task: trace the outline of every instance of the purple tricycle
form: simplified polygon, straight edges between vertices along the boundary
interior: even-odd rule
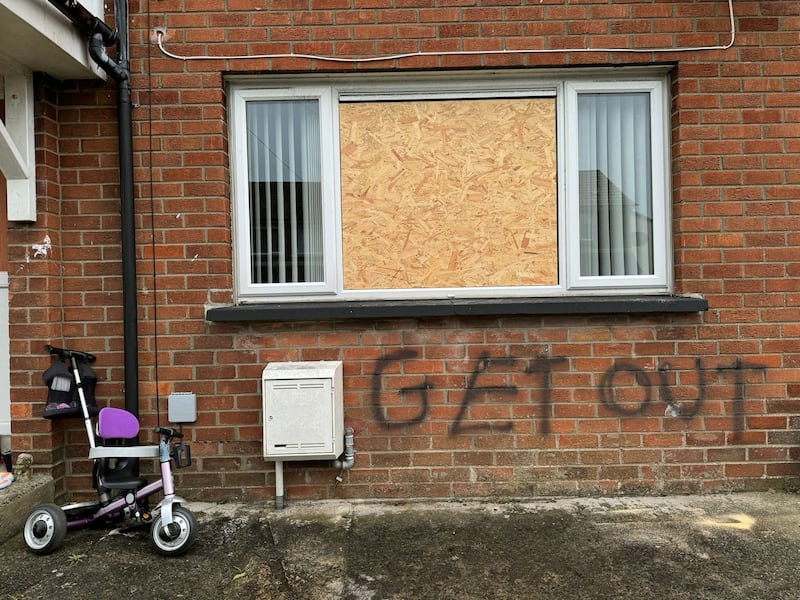
[[[183,437],[175,428],[157,427],[155,431],[159,437],[159,445],[123,445],[127,441],[136,438],[139,432],[139,420],[128,411],[109,407],[101,409],[97,415],[97,438],[94,433],[92,420],[80,372],[96,359],[92,354],[49,346],[44,349],[70,365],[70,381],[52,381],[47,387],[69,392],[71,383],[83,417],[90,447],[89,458],[93,460],[93,485],[98,495],[98,500],[65,505],[41,504],[31,511],[24,525],[23,535],[27,547],[35,554],[48,554],[60,547],[68,530],[93,524],[127,521],[150,526],[150,541],[158,554],[176,556],[186,553],[196,538],[197,522],[192,512],[184,506],[187,501],[175,495],[171,465],[173,461],[178,468],[191,465],[189,445],[172,442]],[[139,458],[156,458],[160,461],[161,478],[151,483],[137,474]],[[150,497],[163,492],[163,497],[151,512],[149,506]],[[59,404],[68,410],[69,404]]]

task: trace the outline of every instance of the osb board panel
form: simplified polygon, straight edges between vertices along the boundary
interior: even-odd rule
[[[353,103],[340,105],[340,124],[344,289],[450,288],[557,284],[555,104],[553,98],[515,98]]]

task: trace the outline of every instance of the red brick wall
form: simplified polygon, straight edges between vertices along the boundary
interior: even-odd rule
[[[41,372],[36,372],[37,367],[46,368],[48,361],[43,359],[42,346],[47,338],[60,336],[63,315],[60,306],[60,283],[61,260],[59,249],[60,216],[58,199],[60,194],[58,148],[58,83],[39,74],[34,79],[35,104],[34,108],[37,172],[37,223],[9,227],[9,296],[12,442],[14,452],[31,452],[37,464],[47,465],[60,482],[65,470],[65,439],[62,431],[53,429],[51,423],[38,418],[44,396],[41,392]]]
[[[261,458],[260,376],[267,361],[343,360],[346,423],[355,429],[356,464],[339,485],[323,463],[286,464],[287,498],[459,496],[679,492],[779,487],[796,481],[800,384],[800,135],[798,18],[795,2],[735,2],[737,35],[733,49],[679,53],[576,53],[573,48],[705,46],[728,43],[728,3],[599,0],[523,2],[344,1],[164,0],[131,4],[137,220],[141,403],[146,424],[165,419],[168,392],[193,390],[198,396],[199,421],[187,429],[195,464],[178,475],[181,493],[207,499],[262,499],[274,494],[273,466]],[[204,321],[205,306],[233,302],[227,126],[224,73],[644,64],[673,64],[672,137],[674,260],[677,292],[705,295],[711,307],[706,314],[584,317],[572,316],[369,320],[280,323],[215,324]],[[66,486],[79,493],[89,488],[81,427],[40,421],[40,346],[48,340],[97,352],[100,402],[122,406],[122,351],[116,139],[113,84],[67,82],[47,107],[52,113],[40,153],[48,149],[38,224],[12,228],[14,443],[17,449],[61,444],[61,427],[67,427]],[[153,27],[166,27],[166,48],[180,55],[236,55],[293,52],[355,57],[393,53],[530,48],[568,51],[531,54],[426,56],[354,67],[306,59],[180,61],[163,56],[151,43]],[[26,254],[46,231],[55,239],[53,255],[44,261]]]

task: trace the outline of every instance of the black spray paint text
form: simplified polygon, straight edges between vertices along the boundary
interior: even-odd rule
[[[674,385],[670,377],[671,368],[667,362],[655,369],[646,369],[631,361],[616,361],[605,371],[596,387],[599,401],[613,414],[623,417],[642,416],[657,397],[664,405],[666,416],[690,420],[700,413],[708,397],[708,382],[714,377],[723,377],[722,385],[729,387],[729,397],[732,402],[731,427],[735,440],[744,430],[744,404],[747,397],[748,373],[763,373],[767,367],[738,359],[713,365],[709,361],[698,358],[694,361],[694,397],[688,400],[676,398],[673,392]],[[449,429],[450,436],[489,430],[498,431],[512,431],[514,424],[512,420],[498,422],[476,421],[469,418],[469,408],[488,396],[513,399],[519,395],[520,387],[515,385],[483,385],[482,378],[492,369],[503,368],[520,372],[532,378],[531,389],[537,391],[535,402],[540,404],[538,431],[544,434],[551,433],[552,376],[554,369],[561,368],[568,363],[568,358],[539,356],[525,359],[508,357],[492,358],[486,353],[475,359],[474,367],[468,374],[461,401]],[[378,360],[372,376],[371,404],[375,420],[388,429],[397,429],[424,422],[429,416],[429,393],[435,389],[428,376],[420,375],[419,383],[393,390],[406,406],[417,407],[413,415],[404,419],[388,418],[384,397],[383,377],[398,363],[418,358],[417,351],[410,349],[400,349]],[[620,391],[634,389],[639,392],[634,400],[620,396]]]

